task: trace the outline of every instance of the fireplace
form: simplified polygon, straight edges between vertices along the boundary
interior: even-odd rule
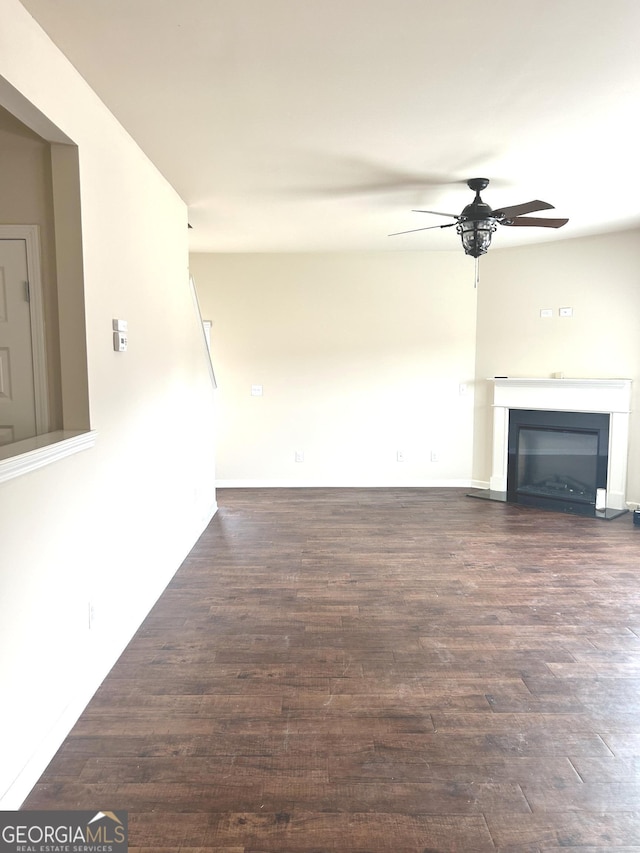
[[[580,514],[592,514],[594,509],[605,510],[604,499],[607,483],[610,414],[596,413],[511,409],[509,413],[507,479],[507,500],[526,505]]]
[[[574,379],[497,377],[489,381],[493,382],[493,431],[491,479],[483,496],[493,499],[529,503],[542,507],[609,518],[626,511],[626,483],[631,387],[631,379]],[[563,473],[550,470],[563,457]],[[511,422],[517,425],[518,439],[510,434]],[[517,446],[523,459],[514,463],[513,459]],[[531,494],[546,489],[555,493]],[[560,501],[560,490],[569,501]]]

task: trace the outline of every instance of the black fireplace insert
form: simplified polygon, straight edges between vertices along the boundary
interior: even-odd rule
[[[599,489],[606,490],[607,480],[609,437],[609,414],[601,413],[511,409],[509,415],[507,480],[507,501],[564,512],[590,515],[594,514]]]

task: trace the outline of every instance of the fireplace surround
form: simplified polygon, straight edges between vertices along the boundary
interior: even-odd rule
[[[626,480],[631,390],[631,379],[597,379],[497,378],[490,380],[493,384],[493,425],[492,468],[488,497],[521,503],[529,503],[551,509],[612,517],[626,511]],[[547,466],[552,457],[564,454],[568,457],[593,456],[587,468],[591,474],[579,473],[575,466],[585,461],[573,459],[568,464],[568,481],[563,486],[577,490],[569,498],[568,504],[580,504],[579,508],[561,506],[560,496],[538,495],[540,502],[530,501],[520,488],[523,484],[513,466],[514,440],[512,431],[511,447],[512,463],[510,472],[509,459],[510,455],[509,422],[517,419],[519,410],[532,414],[524,416],[524,456],[529,459],[521,465],[542,464],[535,476],[539,482],[552,478]],[[589,492],[597,488],[600,501],[597,510],[595,496]],[[545,427],[552,432],[543,439],[541,428]],[[582,486],[588,489],[575,500]],[[573,449],[568,448],[572,438],[576,439]]]

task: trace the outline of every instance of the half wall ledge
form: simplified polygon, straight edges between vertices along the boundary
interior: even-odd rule
[[[62,430],[45,434],[0,447],[0,483],[33,471],[66,457],[94,446],[96,441],[97,431],[72,431]]]

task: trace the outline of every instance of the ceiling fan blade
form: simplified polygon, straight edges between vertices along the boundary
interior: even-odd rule
[[[566,218],[559,218],[555,219],[535,217],[517,217],[500,224],[511,226],[533,226],[542,227],[559,228],[566,224],[569,220]]]
[[[539,200],[535,200],[527,203],[499,208],[493,211],[494,215],[506,218],[510,218],[524,214],[535,212],[548,209],[552,209],[555,207],[548,203]]]
[[[458,219],[457,215],[446,213],[428,210],[418,210],[414,209],[412,212],[416,212],[425,213],[442,216]]]
[[[451,227],[457,223],[449,223],[441,225],[429,226],[421,228],[406,230],[408,231],[395,232],[387,236],[395,236],[403,234],[412,233],[417,231],[430,230],[437,228],[446,228]]]

